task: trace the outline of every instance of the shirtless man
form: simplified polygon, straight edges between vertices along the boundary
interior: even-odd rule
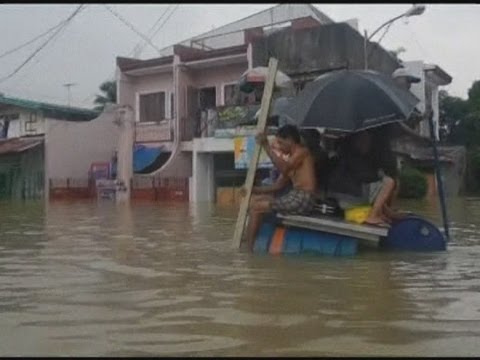
[[[282,213],[295,214],[308,214],[313,210],[314,204],[314,195],[317,187],[315,173],[315,168],[314,159],[306,147],[301,144],[301,138],[298,128],[292,125],[285,125],[279,129],[276,135],[276,139],[282,152],[289,155],[288,160],[284,160],[273,151],[265,134],[260,132],[257,136],[257,143],[263,147],[275,166],[279,170],[281,174],[273,186],[254,187],[249,209],[249,224],[247,230],[247,243],[249,251],[253,252],[254,240],[262,221],[263,214],[273,211]],[[275,198],[273,194],[287,186],[291,182],[293,187],[287,194]]]

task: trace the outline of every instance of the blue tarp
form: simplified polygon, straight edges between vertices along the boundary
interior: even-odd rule
[[[149,147],[142,145],[135,145],[133,153],[133,168],[134,172],[139,172],[143,170],[152,164],[162,152],[162,147]]]

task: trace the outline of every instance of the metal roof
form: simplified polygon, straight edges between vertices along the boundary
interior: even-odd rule
[[[41,102],[13,97],[7,97],[0,93],[0,105],[13,106],[33,111],[41,111],[45,117],[61,120],[76,121],[89,121],[99,116],[99,112],[93,110],[81,108],[58,105]]]
[[[0,155],[3,155],[15,153],[20,153],[40,145],[43,143],[43,138],[36,137],[34,138],[15,138],[3,140],[0,140]]]

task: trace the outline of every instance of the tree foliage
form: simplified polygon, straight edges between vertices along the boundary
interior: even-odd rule
[[[101,84],[99,88],[102,93],[97,95],[94,101],[96,105],[94,109],[98,111],[102,111],[107,104],[115,104],[117,100],[116,97],[117,90],[115,81],[106,81]]]

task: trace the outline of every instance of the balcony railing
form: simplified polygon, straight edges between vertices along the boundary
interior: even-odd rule
[[[159,122],[151,123],[143,123],[139,122],[135,123],[135,142],[145,143],[152,142],[165,142],[172,141],[173,137],[173,120],[168,119]]]
[[[255,115],[260,108],[260,105],[245,105],[241,106],[221,106],[214,109],[205,110],[200,112],[196,119],[195,137],[229,137],[234,136],[238,131],[239,127],[255,126],[256,122]]]

